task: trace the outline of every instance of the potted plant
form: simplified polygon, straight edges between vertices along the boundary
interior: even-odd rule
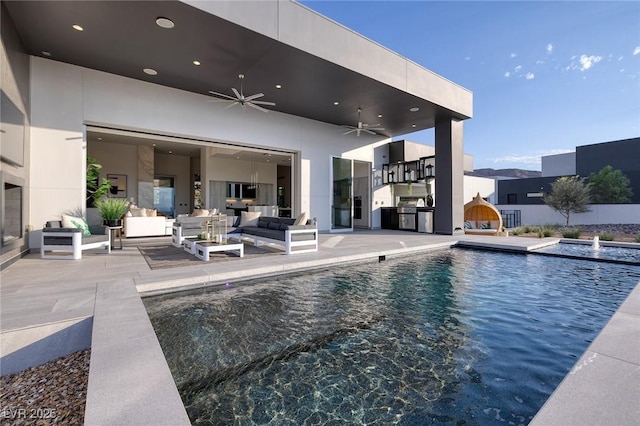
[[[125,199],[119,198],[102,198],[96,202],[96,206],[105,226],[115,227],[116,226],[122,226],[122,217],[127,211],[128,207],[128,203]]]
[[[426,202],[428,207],[433,207],[434,202],[433,195],[429,193],[426,197]]]

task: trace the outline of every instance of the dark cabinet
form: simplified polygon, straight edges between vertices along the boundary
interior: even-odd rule
[[[381,207],[381,228],[384,229],[399,230],[399,216],[397,212],[397,208],[393,207]]]

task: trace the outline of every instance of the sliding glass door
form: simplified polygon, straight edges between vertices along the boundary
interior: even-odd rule
[[[160,176],[154,177],[154,208],[160,213],[170,218],[175,218],[175,188],[174,177]]]
[[[331,169],[332,183],[331,218],[331,230],[335,232],[346,231],[353,231],[353,202],[353,161],[350,159],[345,159],[337,157],[332,157]]]

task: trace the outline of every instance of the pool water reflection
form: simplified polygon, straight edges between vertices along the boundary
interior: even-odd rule
[[[144,301],[192,423],[197,424],[496,424],[527,424],[640,278],[640,267],[568,260],[560,258],[452,249],[370,264],[344,266],[321,272],[148,298]]]

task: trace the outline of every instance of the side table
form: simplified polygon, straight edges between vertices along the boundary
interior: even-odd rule
[[[120,226],[108,226],[108,227],[110,234],[111,246],[111,250],[120,250],[123,248],[122,243],[122,237],[123,227],[122,225]],[[115,247],[114,242],[115,244],[115,238],[116,230],[118,235],[119,241],[119,247]]]

